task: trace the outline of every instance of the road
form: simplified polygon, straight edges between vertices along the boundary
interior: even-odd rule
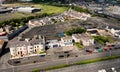
[[[103,61],[89,64],[83,65],[78,65],[64,68],[54,70],[46,71],[47,72],[98,72],[98,70],[105,69],[106,71],[107,72],[114,72],[110,69],[113,67],[115,68],[117,72],[120,72],[120,59],[115,59],[113,60]]]
[[[120,54],[120,50],[114,50],[111,52],[106,52],[100,53],[96,53],[88,55],[89,54],[85,55],[82,55],[78,57],[74,57],[62,59],[50,60],[49,60],[45,62],[35,63],[23,65],[18,66],[14,66],[2,68],[1,66],[0,71],[1,72],[9,72],[7,71],[12,72],[26,72],[31,71],[37,68],[41,69],[48,68],[50,66],[54,66],[62,64],[68,64],[66,63],[70,64],[75,63],[75,62],[84,60],[98,58],[112,55],[116,55]]]

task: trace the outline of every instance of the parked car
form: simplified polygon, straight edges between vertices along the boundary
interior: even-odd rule
[[[117,72],[113,66],[111,69],[113,72]]]
[[[102,50],[107,51],[108,51],[108,48],[105,48]]]
[[[108,45],[105,47],[112,47],[112,45]]]
[[[95,47],[95,49],[99,49],[101,47]]]
[[[62,58],[64,57],[64,55],[60,55],[57,57]]]
[[[86,50],[86,52],[90,53],[94,52],[91,50]]]

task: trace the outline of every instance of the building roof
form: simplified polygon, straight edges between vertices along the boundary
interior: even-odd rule
[[[87,33],[83,33],[85,34],[75,34],[71,35],[78,39],[89,39],[87,38],[92,39],[92,37]]]
[[[11,47],[26,46],[40,44],[44,44],[44,39],[43,38],[33,37],[32,39],[28,38],[25,39],[19,38],[14,39],[8,43],[8,46]]]
[[[60,38],[64,40],[72,39],[72,37],[71,36],[67,36],[65,37]]]

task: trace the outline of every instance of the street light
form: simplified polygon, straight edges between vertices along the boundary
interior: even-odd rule
[[[111,48],[109,51],[109,56],[112,56],[111,52]]]
[[[68,53],[65,54],[66,58],[66,63],[68,66],[67,54]]]
[[[15,72],[13,62],[13,58],[12,61],[12,71]]]
[[[67,65],[68,65],[67,54],[66,52],[65,54],[65,60]],[[64,54],[63,46],[62,49],[62,50]]]

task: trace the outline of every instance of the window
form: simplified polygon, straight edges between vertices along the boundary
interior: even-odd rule
[[[39,48],[39,46],[36,47]]]

